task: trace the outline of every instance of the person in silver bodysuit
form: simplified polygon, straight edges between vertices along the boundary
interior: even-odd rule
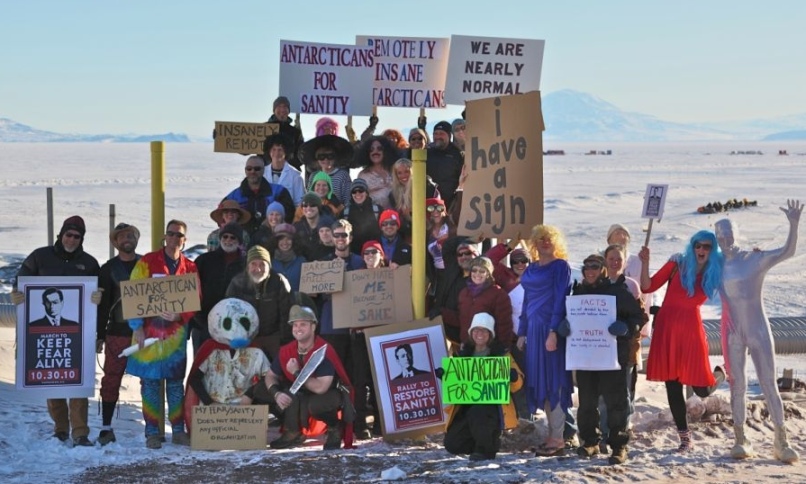
[[[764,278],[770,268],[794,255],[797,243],[798,225],[803,206],[798,200],[787,200],[787,208],[781,207],[789,222],[789,233],[784,246],[772,251],[743,250],[736,244],[737,232],[730,219],[719,220],[715,225],[717,240],[724,254],[723,284],[721,292],[722,308],[722,335],[723,351],[730,382],[731,400],[735,434],[735,444],[731,451],[732,458],[743,459],[753,455],[752,447],[744,434],[746,411],[745,399],[747,387],[745,370],[748,348],[774,425],[774,457],[780,461],[794,464],[799,458],[797,452],[789,446],[785,428],[783,407],[776,381],[775,356],[771,330],[764,310],[761,296]]]

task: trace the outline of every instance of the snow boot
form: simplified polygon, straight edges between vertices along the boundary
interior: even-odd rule
[[[99,443],[102,447],[108,444],[116,441],[116,437],[113,430],[109,429],[110,430],[101,430],[97,439],[97,443]]]
[[[745,437],[743,426],[734,426],[735,439],[735,443],[730,452],[730,456],[735,459],[745,459],[753,456],[754,452],[749,440]]]
[[[788,442],[785,427],[775,427],[774,450],[774,457],[781,462],[789,464],[793,464],[799,460],[799,456],[795,450],[791,448]]]
[[[600,448],[598,443],[594,443],[589,445],[585,444],[577,448],[577,455],[586,458],[590,458],[599,453]]]
[[[685,431],[678,430],[680,440],[680,444],[676,452],[679,453],[687,453],[693,450],[693,444],[691,440],[691,434],[690,430],[683,430]]]
[[[612,453],[608,460],[609,464],[614,465],[621,464],[625,463],[628,457],[627,447],[621,447],[619,448],[614,448]]]

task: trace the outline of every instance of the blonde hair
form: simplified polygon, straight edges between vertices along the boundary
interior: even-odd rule
[[[550,239],[554,246],[554,258],[567,260],[568,255],[566,243],[564,237],[557,227],[549,225],[537,225],[532,228],[531,236],[527,243],[530,255],[534,261],[540,260],[537,248],[540,239],[546,238]]]
[[[397,172],[397,168],[406,167],[411,173],[412,167],[412,161],[406,158],[399,158],[393,165],[391,170],[392,178],[392,183],[391,194],[393,198],[398,212],[402,214],[410,214],[412,207],[412,187],[411,178],[409,178],[409,182],[404,184],[398,179]]]

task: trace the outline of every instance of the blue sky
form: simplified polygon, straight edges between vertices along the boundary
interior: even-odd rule
[[[172,131],[200,135],[210,132],[215,120],[264,121],[270,113],[272,100],[278,95],[279,39],[351,44],[357,35],[448,37],[453,34],[546,39],[541,88],[544,93],[569,88],[591,93],[625,110],[652,114],[664,120],[686,122],[717,121],[772,117],[806,112],[806,65],[804,61],[806,2],[795,0],[768,2],[733,0],[659,2],[649,1],[564,1],[526,0],[437,2],[414,0],[398,2],[347,0],[339,2],[274,0],[217,2],[207,1],[30,1],[0,0],[0,116],[51,131],[85,133],[150,133]],[[385,108],[379,112],[382,126],[412,126],[417,111]],[[429,120],[455,118],[462,109],[451,107],[443,113],[429,111]],[[305,115],[302,123],[311,127],[317,117]],[[363,128],[365,121],[356,119],[356,126]]]

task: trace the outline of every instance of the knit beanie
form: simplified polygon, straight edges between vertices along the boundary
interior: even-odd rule
[[[521,248],[518,248],[511,251],[510,256],[510,260],[514,260],[525,259],[528,261],[530,260],[530,257],[527,251]]]
[[[482,328],[486,329],[491,332],[493,339],[495,336],[495,321],[492,315],[486,312],[482,312],[474,315],[471,324],[470,328],[468,330],[468,334],[469,336],[474,328]]]
[[[446,121],[440,121],[434,126],[433,131],[441,130],[446,132],[449,136],[452,134],[452,124]]]
[[[351,186],[351,192],[357,188],[360,188],[367,192],[369,191],[367,182],[363,179],[361,178],[357,178],[352,181]]]
[[[606,239],[609,244],[610,239],[614,232],[618,230],[622,230],[626,233],[628,238],[632,238],[629,231],[624,225],[620,224],[612,224],[608,230]]]
[[[322,205],[322,201],[320,197],[316,193],[312,192],[308,192],[303,196],[302,200],[302,204],[306,204],[306,205],[319,207]]]
[[[398,229],[400,228],[401,224],[399,215],[397,211],[393,209],[386,209],[380,214],[379,219],[379,226],[383,226],[383,223],[388,220],[392,220],[396,222]]]
[[[285,105],[290,111],[290,102],[288,98],[284,96],[279,96],[274,100],[273,105],[273,110],[277,108],[280,105]]]
[[[85,234],[86,230],[85,224],[83,218],[77,215],[66,218],[61,229],[59,233],[59,238],[68,230],[74,230],[78,232],[83,238]]]
[[[487,270],[488,277],[493,278],[493,273],[494,267],[492,261],[487,257],[481,256],[474,259],[470,262],[470,269],[477,267],[482,267]]]
[[[248,250],[247,255],[247,265],[256,260],[261,260],[267,262],[271,267],[271,260],[269,252],[261,246],[255,245]]]
[[[243,244],[243,230],[239,224],[235,222],[231,222],[223,226],[219,231],[219,238],[225,234],[228,234],[232,235],[238,239],[239,243]]]
[[[381,244],[375,240],[371,240],[364,243],[361,250],[361,254],[363,257],[363,252],[368,249],[377,249],[380,254],[382,259],[385,258],[385,254]]]
[[[280,213],[282,218],[285,219],[285,208],[280,202],[274,201],[267,206],[267,214],[274,212],[276,212]]]

